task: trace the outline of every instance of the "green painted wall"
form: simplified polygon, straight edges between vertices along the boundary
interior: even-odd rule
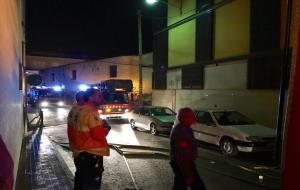
[[[169,49],[168,54],[168,67],[172,67],[190,64],[195,62],[195,42],[196,36],[195,32],[196,30],[195,28],[196,24],[195,19],[191,21],[173,29],[169,31],[169,36],[168,45]],[[196,1],[194,0],[190,0],[186,1],[182,0],[182,15],[180,15],[180,9],[173,6],[168,6],[168,25],[172,24],[195,13]],[[169,0],[169,4],[174,5],[180,7],[180,1],[176,0]]]
[[[249,43],[250,33],[249,35],[250,27],[250,0],[237,0],[223,7],[216,10],[215,15],[214,32],[215,30],[214,51],[214,59],[229,57],[246,54],[250,53],[249,52]],[[215,3],[219,2],[221,0],[215,0]]]

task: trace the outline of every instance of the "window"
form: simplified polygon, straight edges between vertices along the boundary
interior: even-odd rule
[[[139,114],[140,112],[140,108],[136,108],[134,111],[135,114]]]
[[[171,109],[167,108],[163,108],[157,107],[159,108],[155,108],[151,109],[151,111],[152,115],[159,116],[172,115],[176,115],[175,112],[174,113]]]
[[[183,68],[182,69],[182,88],[185,89],[203,89],[203,66],[198,64],[194,64],[194,65],[189,67]]]
[[[141,110],[141,115],[150,116],[149,109],[143,108]]]
[[[209,112],[203,112],[201,111],[196,113],[197,122],[203,124],[205,124],[209,125],[214,124],[213,120]]]
[[[73,70],[72,73],[72,80],[76,80],[77,76],[77,74],[76,70]]]
[[[23,88],[23,79],[24,73],[23,75],[24,70],[23,66],[20,62],[19,64],[19,90],[22,90]]]
[[[51,75],[52,81],[55,81],[55,74],[53,72]]]
[[[110,68],[110,78],[112,78],[117,77],[117,66],[115,65],[111,65]]]
[[[167,76],[166,71],[156,71],[152,73],[152,88],[155,89],[166,89],[167,85],[166,86],[167,82],[166,83],[167,79]]]
[[[252,121],[245,116],[240,113],[236,111],[219,111],[217,112],[213,112],[214,115],[216,119],[220,125],[249,125],[254,124],[256,123]]]

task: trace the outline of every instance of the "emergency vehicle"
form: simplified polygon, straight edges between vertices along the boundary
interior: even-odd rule
[[[28,104],[34,107],[46,108],[47,107],[63,107],[67,106],[66,100],[64,96],[64,92],[63,87],[59,86],[48,87],[46,86],[38,86],[30,88],[27,96],[28,98]]]
[[[128,118],[127,114],[130,110],[132,106],[131,105],[132,99],[130,95],[132,94],[133,86],[132,80],[122,79],[109,79],[111,80],[106,80],[99,82],[101,83],[92,84],[91,87],[99,89],[102,93],[104,98],[104,104],[101,105],[99,110],[100,116],[103,119],[126,119]]]

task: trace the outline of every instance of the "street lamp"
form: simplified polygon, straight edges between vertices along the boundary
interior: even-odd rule
[[[141,12],[141,10],[138,10],[137,14],[138,16],[138,41],[139,57],[139,106],[142,106],[142,81],[143,77],[142,74],[142,52],[143,54],[142,49],[142,30],[141,15],[142,17]],[[155,0],[151,0],[153,1]]]
[[[137,12],[138,20],[138,41],[139,59],[139,65],[138,63],[139,69],[139,106],[141,106],[143,102],[142,97],[142,92],[143,84],[142,79],[143,81],[142,63],[142,53],[143,55],[142,48],[142,14],[140,8]],[[162,0],[161,1],[157,0],[146,0],[146,4],[147,3],[151,5],[152,5],[159,2],[162,3],[167,4],[165,5],[170,5],[166,2]],[[170,6],[172,6],[176,7],[180,9],[180,16],[182,13],[182,0],[180,2],[180,7],[179,7],[172,5]]]
[[[168,6],[172,6],[179,9],[180,11],[180,15],[182,15],[182,0],[179,1],[180,5],[176,5],[168,3],[167,1],[161,0],[146,0],[146,3],[150,5],[153,5],[159,2],[160,3],[164,4]]]

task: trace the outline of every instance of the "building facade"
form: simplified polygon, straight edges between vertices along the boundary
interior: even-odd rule
[[[279,0],[265,1],[238,0],[234,1],[205,0],[168,0],[169,6],[158,5],[156,9],[157,16],[164,17],[169,19],[156,21],[154,27],[153,72],[153,105],[164,105],[177,110],[181,107],[188,106],[194,108],[224,108],[236,109],[259,123],[272,128],[276,128],[279,89],[281,77],[280,69],[283,58],[285,15],[284,1]]]

